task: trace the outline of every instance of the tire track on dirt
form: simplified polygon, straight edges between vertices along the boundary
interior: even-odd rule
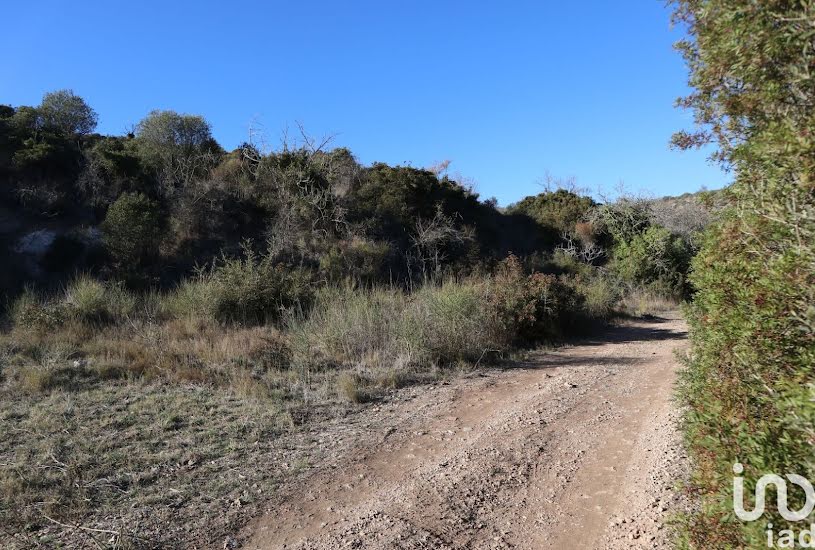
[[[381,417],[381,425],[367,425],[351,439],[357,443],[335,452],[335,458],[317,467],[303,483],[282,488],[279,498],[244,533],[246,549],[423,548],[595,548],[664,547],[669,542],[664,518],[683,504],[671,489],[672,481],[683,473],[684,462],[671,395],[677,362],[672,351],[685,340],[685,323],[675,315],[664,319],[631,321],[612,328],[601,336],[553,351],[537,351],[516,368],[496,371],[429,390],[394,407]]]

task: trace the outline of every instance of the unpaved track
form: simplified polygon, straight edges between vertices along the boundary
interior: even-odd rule
[[[535,352],[524,365],[413,393],[395,405],[374,410],[376,420],[343,435],[332,460],[319,464],[303,483],[292,484],[244,534],[246,549],[424,548],[522,548],[526,549],[617,548],[670,548],[666,518],[683,504],[672,490],[673,481],[682,475],[685,463],[675,425],[677,416],[672,403],[672,390],[677,364],[672,351],[685,343],[685,323],[674,314],[663,319],[629,322],[611,329],[601,337],[555,351]],[[331,439],[330,428],[320,436]]]

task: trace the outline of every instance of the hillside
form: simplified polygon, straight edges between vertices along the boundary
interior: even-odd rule
[[[3,544],[24,547],[41,544],[81,545],[100,538],[137,547],[219,545],[277,495],[277,489],[306,471],[319,454],[309,435],[326,423],[361,418],[382,400],[399,399],[401,389],[455,380],[463,373],[512,364],[518,353],[597,331],[621,316],[649,314],[673,307],[688,295],[687,270],[696,246],[697,227],[667,227],[664,215],[645,201],[626,199],[607,205],[562,189],[529,197],[502,211],[447,176],[414,167],[360,164],[349,150],[316,143],[307,136],[274,152],[247,144],[227,152],[215,141],[204,117],[153,110],[126,136],[95,135],[96,113],[83,99],[65,90],[44,95],[41,105],[0,108],[0,252],[10,269],[3,272],[4,315],[1,342],[0,514]]]

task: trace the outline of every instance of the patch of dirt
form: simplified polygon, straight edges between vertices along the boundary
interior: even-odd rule
[[[516,368],[490,371],[457,382],[399,392],[392,400],[369,409],[354,422],[326,424],[314,435],[324,457],[306,478],[283,484],[276,498],[267,504],[266,513],[247,527],[235,540],[250,549],[423,548],[669,548],[668,517],[686,506],[672,484],[685,473],[686,460],[676,428],[677,414],[671,400],[677,362],[672,352],[686,340],[685,324],[676,314],[666,318],[627,322],[594,339],[553,351],[537,351]]]

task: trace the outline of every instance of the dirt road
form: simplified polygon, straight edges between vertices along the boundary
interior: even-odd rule
[[[303,483],[292,484],[244,534],[246,549],[424,548],[520,548],[524,549],[619,548],[669,548],[669,531],[663,521],[683,503],[672,490],[674,480],[681,475],[686,464],[675,426],[677,415],[672,404],[672,388],[677,364],[672,351],[685,340],[685,323],[675,315],[662,319],[630,322],[611,329],[601,337],[554,351],[535,352],[518,368],[490,372],[437,387],[411,391],[399,401],[373,409],[368,424],[329,428],[317,435],[330,447],[333,436],[339,439],[332,458],[315,468]]]

